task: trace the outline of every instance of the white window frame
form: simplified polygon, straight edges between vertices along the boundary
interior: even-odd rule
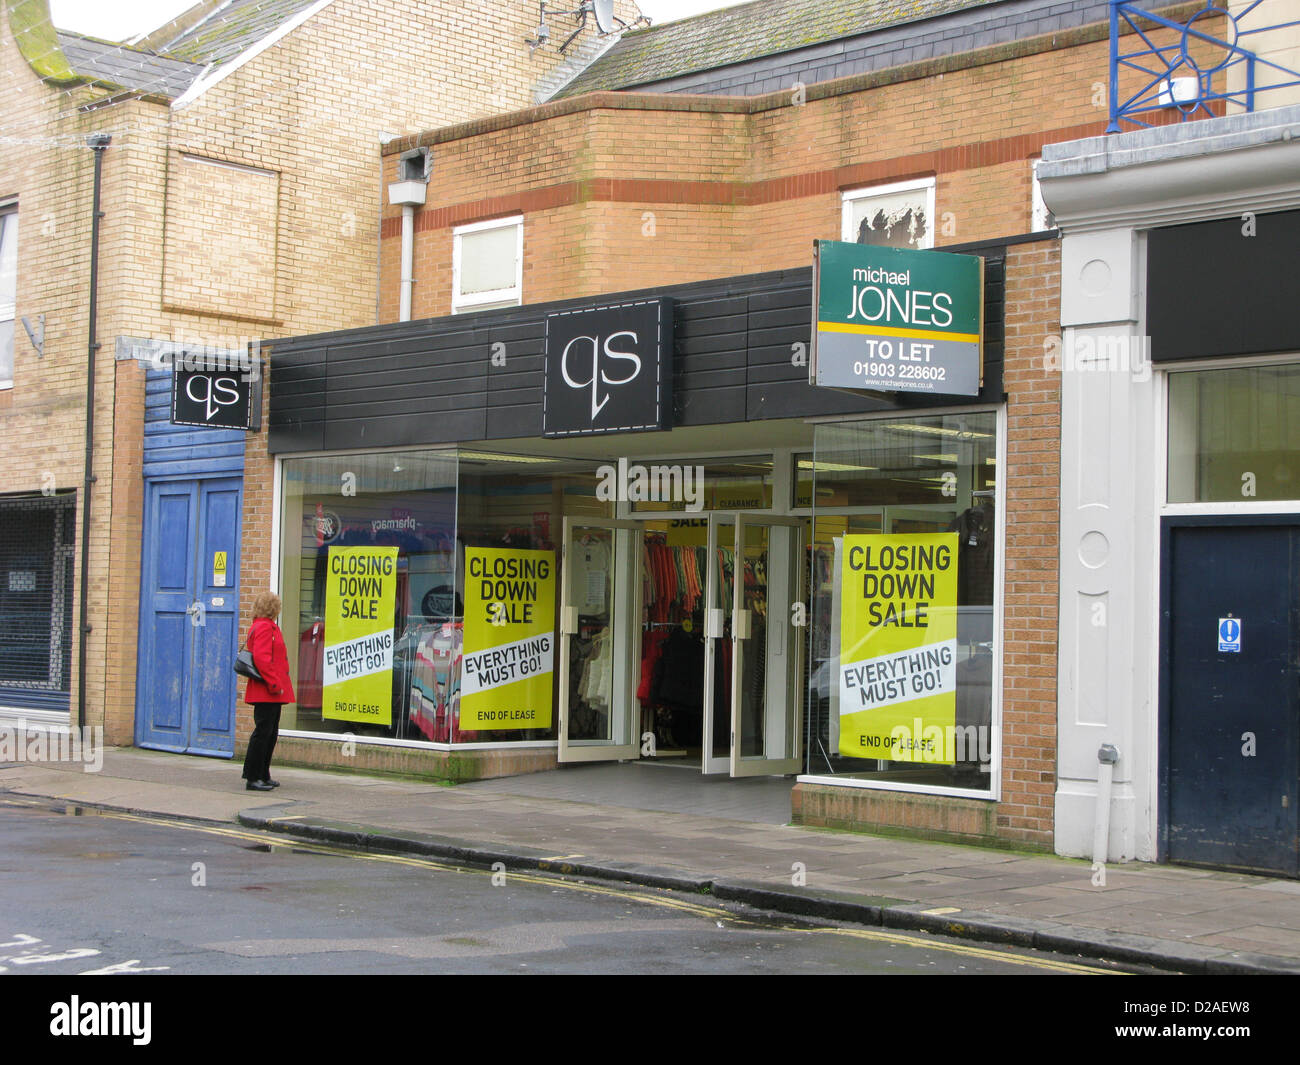
[[[16,363],[18,343],[16,306],[17,300],[18,271],[17,266],[17,251],[15,247],[15,272],[13,300],[7,302],[0,293],[0,322],[11,321],[13,325],[14,336],[13,343],[13,356]],[[0,217],[7,217],[11,215],[17,218],[18,212],[18,204],[16,200],[0,201]],[[11,390],[14,385],[13,375],[16,369],[12,366],[8,379],[0,378],[0,390]]]
[[[522,304],[523,228],[523,215],[515,215],[506,217],[454,227],[452,309],[453,314],[476,309],[486,305],[500,304],[511,300],[516,305]],[[515,281],[511,287],[463,296],[461,295],[462,235],[505,227],[517,226]]]
[[[926,190],[925,204],[926,216],[929,222],[927,237],[920,248],[932,250],[938,220],[936,216],[936,179],[932,176],[924,178],[866,187],[844,191],[842,195],[841,240],[847,242],[857,242],[852,222],[853,204],[857,201],[883,195],[920,190]]]

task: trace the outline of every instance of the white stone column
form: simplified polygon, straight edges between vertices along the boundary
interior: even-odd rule
[[[1063,855],[1090,857],[1097,809],[1098,748],[1114,744],[1120,756],[1114,773],[1107,860],[1155,859],[1156,673],[1158,662],[1158,520],[1155,499],[1158,455],[1158,383],[1152,372],[1142,321],[1145,295],[1142,235],[1130,227],[1065,235],[1062,250],[1062,336],[1058,352],[1062,375],[1060,615],[1058,677],[1058,763],[1056,805],[1056,851]]]

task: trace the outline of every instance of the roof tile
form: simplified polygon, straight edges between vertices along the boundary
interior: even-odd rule
[[[748,3],[628,33],[555,96],[559,98],[608,89],[623,89],[859,35],[889,26],[996,3],[1001,0],[755,0]]]

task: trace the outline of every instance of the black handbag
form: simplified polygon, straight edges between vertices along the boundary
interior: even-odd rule
[[[261,683],[265,682],[255,666],[251,651],[245,645],[237,654],[234,664],[234,671],[238,674]]]

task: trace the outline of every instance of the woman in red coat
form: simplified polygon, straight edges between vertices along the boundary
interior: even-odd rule
[[[278,728],[283,703],[296,701],[289,674],[287,650],[281,631],[276,621],[281,609],[281,599],[272,592],[262,592],[256,598],[247,643],[262,681],[249,679],[246,686],[245,701],[253,706],[255,727],[248,746],[242,774],[248,790],[268,791],[280,785],[268,776],[271,757],[278,738]]]

